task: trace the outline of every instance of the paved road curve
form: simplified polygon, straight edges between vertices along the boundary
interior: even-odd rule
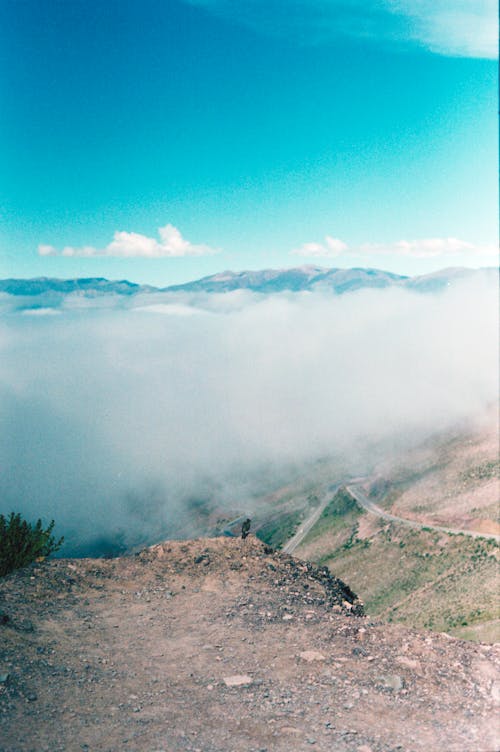
[[[318,521],[328,504],[333,498],[341,486],[342,484],[340,483],[330,487],[328,491],[324,496],[318,507],[317,507],[306,521],[302,523],[295,535],[283,546],[282,551],[285,553],[292,554],[294,550],[298,547],[308,533]]]

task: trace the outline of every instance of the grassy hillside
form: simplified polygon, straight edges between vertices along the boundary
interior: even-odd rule
[[[367,613],[407,625],[441,631],[470,639],[491,639],[492,626],[498,617],[498,546],[495,541],[463,535],[450,535],[426,529],[416,530],[397,523],[388,523],[362,511],[346,491],[340,491],[327,508],[323,516],[297,551],[298,555],[329,567],[336,576],[349,582],[365,603]]]
[[[431,530],[433,525],[484,534],[499,534],[499,488],[498,423],[496,409],[491,414],[480,426],[468,432],[462,430],[434,436],[420,446],[380,458],[374,464],[365,491],[378,506],[399,517],[420,523],[424,529],[411,528],[400,523],[386,521],[361,509],[345,490],[341,490],[325,510],[322,517],[296,551],[296,555],[328,566],[335,575],[348,582],[363,600],[368,614],[419,628],[427,628],[474,640],[498,641],[500,632],[499,608],[500,574],[498,566],[499,545],[487,537],[474,538],[466,534],[454,535]]]
[[[305,515],[303,511],[297,510],[289,512],[284,512],[278,516],[275,516],[263,524],[256,532],[257,537],[265,543],[275,548],[281,548],[286,541],[293,537],[299,525],[303,521]]]

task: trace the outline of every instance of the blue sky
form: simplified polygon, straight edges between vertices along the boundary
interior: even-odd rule
[[[327,266],[372,266],[404,273],[423,273],[446,266],[495,265],[497,238],[497,123],[496,2],[481,0],[98,0],[1,0],[0,13],[0,276],[103,276],[164,285],[228,269],[279,267],[310,263]]]

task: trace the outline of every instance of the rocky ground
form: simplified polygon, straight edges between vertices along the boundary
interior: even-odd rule
[[[322,750],[332,752],[496,752],[500,739],[493,709],[500,700],[497,648],[460,641],[439,633],[421,632],[370,620],[349,588],[322,569],[273,551],[251,536],[245,541],[227,538],[166,542],[135,556],[109,560],[72,559],[43,562],[0,579],[0,749],[4,752],[111,751],[160,752],[258,752]]]

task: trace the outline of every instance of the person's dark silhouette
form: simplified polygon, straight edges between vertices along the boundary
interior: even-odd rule
[[[250,530],[251,522],[250,518],[248,518],[243,522],[242,526],[241,535],[242,539],[245,539],[248,535]]]

